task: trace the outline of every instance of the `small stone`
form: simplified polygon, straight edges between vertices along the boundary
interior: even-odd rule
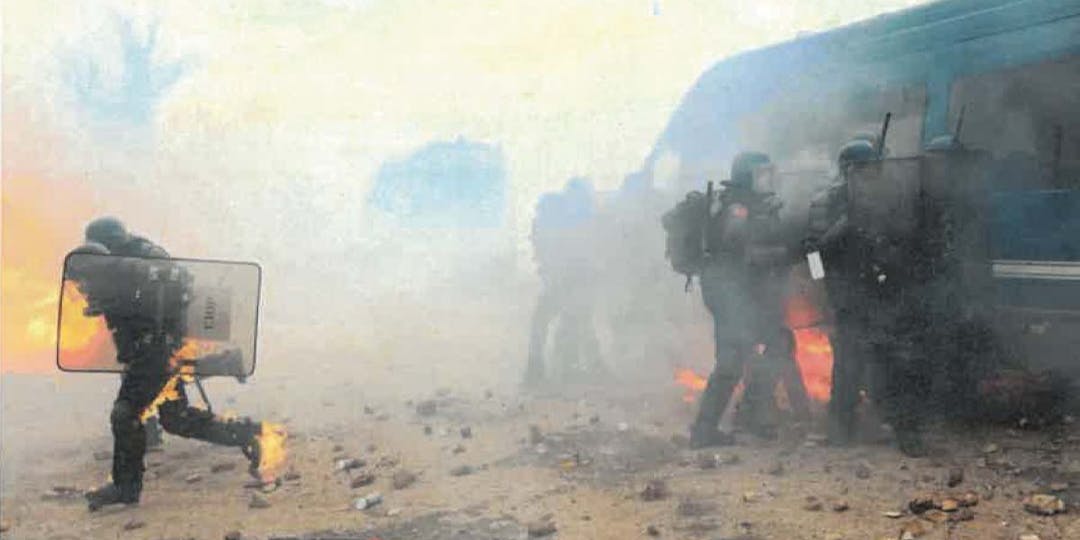
[[[454,446],[451,450],[452,454],[460,454],[466,452],[466,447],[460,444],[459,444]]]
[[[867,479],[871,477],[872,473],[872,469],[869,463],[865,461],[861,461],[856,464],[854,471],[856,477],[860,479]]]
[[[530,523],[527,525],[527,532],[529,537],[544,537],[555,533],[557,530],[555,523],[549,520],[542,520]]]
[[[654,525],[648,525],[645,531],[647,535],[652,537],[656,537],[660,536],[660,532],[658,528]]]
[[[979,496],[976,492],[972,491],[967,491],[957,497],[958,502],[961,507],[969,507],[976,506],[979,501]]]
[[[212,474],[217,474],[230,471],[235,470],[237,466],[235,462],[220,462],[211,466],[210,470]]]
[[[809,495],[806,499],[803,509],[807,511],[815,512],[819,512],[823,509],[823,505],[822,501],[815,497]]]
[[[698,517],[706,515],[716,510],[716,504],[685,499],[680,501],[676,508],[676,513],[683,517]]]
[[[202,480],[202,476],[196,472],[185,477],[185,482],[190,484],[198,482]]]
[[[961,508],[957,511],[949,515],[949,520],[955,522],[970,521],[975,518],[974,510],[973,512],[970,508]]]
[[[270,507],[271,505],[269,501],[266,498],[252,492],[249,502],[249,508],[254,509],[265,509]]]
[[[1039,536],[1035,534],[1023,534],[1019,536],[1019,540],[1041,540]]]
[[[232,531],[228,532],[224,535],[224,540],[243,540],[243,535],[241,531],[237,530]]]
[[[770,465],[766,471],[768,475],[778,476],[782,476],[785,471],[785,467],[783,461],[777,460]]]
[[[335,444],[332,448],[332,452],[341,452],[345,449],[344,448],[341,444]]]
[[[290,482],[297,481],[301,479],[301,474],[293,469],[291,469],[284,474],[283,479]]]
[[[721,455],[716,455],[714,458],[718,464],[730,466],[731,465],[735,465],[741,462],[741,457],[737,454],[725,454]]]
[[[433,429],[430,425],[425,425],[423,428],[423,433],[428,436],[432,435],[433,431]]]
[[[126,522],[123,527],[123,530],[128,531],[140,529],[146,526],[146,523],[142,521],[133,519]]]
[[[950,520],[950,515],[940,510],[936,509],[932,509],[925,511],[922,515],[922,517],[934,523],[939,524],[944,523]]]
[[[1048,487],[1050,491],[1055,493],[1060,492],[1067,491],[1069,488],[1069,483],[1065,482],[1052,482]]]
[[[539,427],[535,424],[529,426],[529,444],[533,446],[539,445],[544,442],[544,437]]]
[[[466,465],[462,465],[451,469],[450,474],[452,476],[458,477],[462,476],[471,475],[474,471],[473,467]]]
[[[462,427],[460,430],[460,434],[463,439],[468,439],[472,438],[472,432],[471,427]]]
[[[640,498],[644,501],[651,502],[661,500],[667,497],[669,493],[666,483],[660,479],[654,479],[647,482],[644,488],[640,494]]]
[[[426,400],[419,403],[416,407],[416,413],[421,416],[434,416],[437,412],[437,403],[433,400]]]
[[[363,413],[367,415],[371,415],[375,413],[374,409],[369,406],[365,405],[363,408]]]
[[[365,460],[354,458],[346,458],[342,459],[338,459],[335,463],[335,469],[340,472],[348,471],[364,467],[366,464]]]
[[[903,512],[897,511],[886,511],[882,513],[886,517],[893,519],[897,519],[903,516]]]
[[[837,500],[832,505],[832,510],[835,512],[844,512],[850,509],[849,503],[845,500]]]
[[[399,508],[395,508],[387,511],[386,514],[387,517],[395,517],[401,514],[402,510]]]
[[[599,423],[600,419],[599,415],[592,415],[589,419],[590,426],[591,425],[595,425]]]
[[[375,420],[381,422],[386,421],[390,419],[390,415],[389,414],[384,412],[379,414],[375,417]]]
[[[375,478],[374,474],[365,471],[360,473],[356,476],[351,479],[350,483],[350,487],[354,489],[370,485],[375,482]]]
[[[908,509],[914,514],[921,514],[937,507],[934,494],[919,494],[908,502]]]
[[[110,451],[106,451],[97,451],[93,453],[93,458],[98,461],[106,461],[112,459],[112,454]]]
[[[945,512],[956,512],[960,507],[960,503],[956,500],[951,498],[947,498],[942,500],[940,505],[940,509]]]
[[[719,455],[705,452],[697,454],[695,461],[700,469],[705,470],[718,468],[719,462]]]
[[[1037,515],[1048,516],[1064,512],[1065,510],[1065,504],[1061,499],[1055,496],[1046,494],[1035,494],[1024,499],[1023,504],[1026,511]]]
[[[948,487],[954,487],[960,484],[964,481],[964,469],[960,467],[955,467],[950,469],[948,475],[946,483]]]
[[[1000,448],[997,444],[993,443],[989,443],[982,448],[982,454],[993,454],[999,452]]]
[[[756,502],[760,499],[760,495],[757,493],[752,491],[748,491],[743,493],[742,498],[743,502],[748,503]]]
[[[907,522],[901,527],[900,540],[912,540],[924,536],[929,532],[925,524],[919,520],[912,520]]]
[[[417,481],[417,477],[413,472],[402,470],[394,474],[392,478],[392,485],[395,490],[407,489]]]

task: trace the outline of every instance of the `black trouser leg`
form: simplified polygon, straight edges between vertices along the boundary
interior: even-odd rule
[[[859,398],[859,390],[864,371],[862,348],[858,340],[858,333],[853,321],[838,318],[831,345],[833,352],[832,385],[830,400],[828,408],[828,434],[830,441],[835,444],[847,444],[853,439],[855,430],[855,416]]]
[[[706,429],[715,429],[718,425],[722,415],[735,387],[741,378],[743,369],[743,364],[750,352],[748,347],[740,346],[732,343],[727,334],[722,322],[714,322],[714,342],[716,346],[714,368],[707,381],[706,387],[701,397],[698,413],[695,423],[696,427]]]
[[[112,475],[114,484],[124,487],[132,487],[137,490],[140,486],[144,469],[144,458],[146,451],[146,432],[140,417],[142,413],[162,390],[168,378],[164,373],[142,373],[134,371],[124,374],[118,396],[113,406],[110,419],[114,442]]]
[[[544,284],[531,321],[531,326],[528,361],[525,375],[526,381],[535,381],[543,378],[545,371],[544,349],[546,345],[549,329],[556,314],[557,300],[551,290],[551,285]]]
[[[190,406],[182,386],[178,387],[179,399],[165,402],[159,406],[160,422],[166,432],[182,437],[195,439],[231,447],[242,447],[251,443],[252,438],[259,433],[260,424],[247,419],[226,421],[206,410]]]

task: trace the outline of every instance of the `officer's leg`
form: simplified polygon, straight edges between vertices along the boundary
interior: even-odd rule
[[[159,451],[163,443],[162,432],[157,416],[148,417],[144,423],[144,425],[146,436],[146,444],[148,451]]]
[[[928,387],[930,382],[925,363],[921,361],[919,353],[911,337],[901,333],[888,343],[882,365],[884,369],[884,395],[882,396],[886,417],[894,430],[899,448],[904,454],[914,457],[919,457],[927,454],[921,433]]]
[[[261,431],[261,423],[245,418],[234,420],[225,420],[204,409],[192,407],[188,401],[183,386],[178,386],[179,399],[167,401],[159,406],[160,422],[165,431],[173,435],[205,441],[220,445],[241,448],[250,460],[253,474],[258,469],[258,455],[250,455],[258,451],[257,438]]]
[[[855,321],[849,317],[838,315],[831,345],[833,352],[832,385],[830,400],[828,408],[828,436],[830,444],[839,445],[847,445],[852,441],[855,433],[855,416],[859,398],[859,387],[861,383],[866,352],[859,340],[859,334]]]
[[[110,422],[114,440],[112,472],[112,483],[86,494],[91,512],[108,504],[135,503],[140,499],[144,466],[144,457],[146,450],[146,432],[140,417],[142,412],[160,392],[167,380],[165,374],[149,374],[141,372],[130,372],[123,376],[118,396],[114,403],[110,416]]]
[[[779,356],[781,375],[792,411],[796,419],[803,422],[809,421],[810,415],[809,397],[803,379],[796,356],[796,346],[793,332],[787,328],[782,328],[782,333],[778,336],[780,340],[777,352]]]
[[[545,282],[532,317],[531,326],[528,361],[525,376],[525,384],[533,384],[543,379],[545,371],[544,352],[550,327],[555,315],[555,308],[556,304],[550,283]]]

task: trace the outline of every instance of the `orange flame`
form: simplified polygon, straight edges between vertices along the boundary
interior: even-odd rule
[[[267,422],[261,422],[261,433],[257,437],[260,447],[260,459],[258,471],[263,482],[271,482],[279,475],[285,466],[287,455],[285,444],[287,433],[284,425]]]
[[[696,399],[697,394],[701,393],[705,389],[708,379],[687,368],[678,368],[675,372],[675,382],[686,389],[682,398],[685,403],[693,403]]]

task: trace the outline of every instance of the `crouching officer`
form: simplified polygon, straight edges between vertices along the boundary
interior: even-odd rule
[[[111,257],[81,257],[68,260],[65,278],[74,281],[85,296],[91,309],[103,315],[117,351],[117,362],[124,366],[121,385],[109,417],[114,440],[112,482],[86,494],[91,511],[113,504],[134,504],[140,500],[147,440],[142,415],[168,387],[169,396],[157,406],[161,426],[170,434],[241,448],[250,463],[249,472],[257,473],[261,454],[259,437],[262,425],[249,419],[225,420],[208,411],[190,406],[182,385],[169,362],[183,343],[184,332],[185,270],[167,260]],[[91,223],[86,230],[87,243],[73,252],[94,255],[124,254],[163,257],[166,252],[149,241],[129,234],[120,222],[113,218],[102,218]],[[134,307],[130,299],[151,298],[155,296],[166,300],[150,309]],[[141,277],[156,273],[164,277],[151,286]]]

